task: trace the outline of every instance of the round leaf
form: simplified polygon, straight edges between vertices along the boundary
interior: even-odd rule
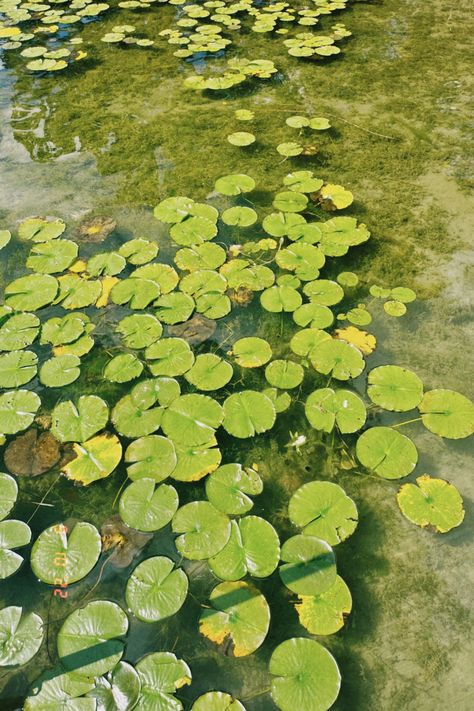
[[[133,571],[127,583],[125,594],[127,605],[135,616],[143,622],[157,622],[173,615],[181,608],[186,598],[188,587],[188,578],[182,569],[175,569],[173,561],[166,557],[158,556],[147,559],[139,564]]]
[[[415,446],[411,440],[394,429],[387,427],[373,427],[362,434],[359,438],[356,445],[356,455],[362,465],[384,478],[391,479],[401,478],[411,473],[415,467],[418,459],[418,454]]]

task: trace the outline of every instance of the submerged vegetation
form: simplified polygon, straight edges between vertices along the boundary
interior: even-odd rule
[[[224,167],[205,200],[171,193],[154,205],[153,213],[160,239],[138,232],[125,236],[116,220],[107,214],[85,218],[76,228],[60,217],[33,215],[0,232],[0,250],[21,260],[5,287],[0,313],[0,430],[6,473],[0,474],[0,578],[7,579],[29,565],[40,593],[50,595],[48,617],[11,603],[0,610],[0,665],[13,673],[40,656],[41,675],[29,683],[25,711],[67,709],[125,711],[142,710],[244,711],[255,697],[265,696],[282,711],[326,711],[336,702],[342,681],[338,663],[323,639],[342,630],[354,604],[335,551],[356,531],[361,516],[355,502],[334,479],[340,471],[375,482],[405,479],[418,467],[418,450],[410,435],[410,424],[421,422],[428,437],[459,441],[474,433],[474,404],[464,394],[438,386],[430,390],[414,370],[378,360],[377,339],[369,329],[378,300],[387,319],[404,317],[417,295],[406,283],[382,286],[353,271],[355,247],[362,251],[371,236],[368,226],[350,213],[355,199],[349,188],[316,175],[312,162],[333,122],[329,117],[291,113],[282,123],[288,139],[273,146],[270,156],[280,164],[280,188],[274,193],[247,166],[247,158],[262,138],[254,111],[235,107],[235,123],[222,138],[238,154],[228,174]],[[200,4],[168,3],[179,7],[173,25],[153,36],[132,24],[116,24],[100,38],[105,44],[140,47],[154,53],[158,37],[178,47],[173,55],[187,62],[220,55],[237,42],[240,30],[281,36],[291,58],[322,61],[340,53],[339,43],[351,34],[338,22],[324,36],[309,29],[347,4],[336,0],[316,0],[311,10],[284,2],[260,5],[213,1]],[[56,3],[0,3],[2,47],[29,60],[25,69],[40,73],[61,70],[88,55],[75,31],[84,20],[117,10],[106,3],[74,2],[66,8]],[[222,689],[228,683],[216,666],[210,688],[185,693],[199,674],[199,659],[162,646],[159,629],[183,613],[192,638],[200,638],[213,659],[252,657],[266,642],[266,684],[240,699]],[[316,443],[323,463],[316,479],[293,487],[282,512],[272,510],[272,483],[263,467],[245,455],[245,446],[259,437],[280,437],[283,416],[299,424],[286,447],[298,454],[310,438]],[[462,494],[434,471],[386,492],[397,500],[401,517],[443,535],[463,523]],[[98,515],[56,516],[34,537],[29,526],[43,499],[26,522],[9,516],[21,502],[20,480],[54,474],[49,491],[65,482],[70,496],[78,486],[97,493]],[[225,56],[225,65],[186,75],[184,87],[230,98],[242,91],[259,91],[260,80],[279,81],[279,70],[272,60]],[[283,637],[272,628],[275,616],[296,612],[298,631]],[[153,650],[144,656],[128,651],[152,628]],[[50,617],[52,600],[70,595],[75,605]],[[123,10],[146,11],[151,2],[118,2]],[[124,575],[106,587],[109,568],[126,570]],[[249,319],[255,333],[240,335],[239,321]]]

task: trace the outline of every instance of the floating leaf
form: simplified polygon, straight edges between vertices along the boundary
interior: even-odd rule
[[[198,481],[208,474],[214,471],[220,464],[222,457],[220,450],[216,447],[217,442],[214,438],[208,442],[199,446],[189,446],[183,443],[176,443],[177,464],[172,473],[172,477],[179,481]]]
[[[121,353],[113,358],[106,366],[104,370],[104,378],[112,382],[117,382],[119,383],[128,382],[140,376],[144,367],[142,362],[134,354],[126,353]]]
[[[309,193],[318,191],[322,187],[323,183],[321,179],[313,177],[312,171],[303,170],[301,171],[295,171],[287,175],[283,180],[284,185],[288,187],[291,190],[298,192]]]
[[[212,608],[203,610],[199,622],[201,634],[217,644],[230,644],[230,650],[235,657],[242,657],[253,653],[263,643],[268,631],[270,620],[270,610],[264,596],[254,587],[244,582],[224,582],[217,585],[212,591],[209,598]]]
[[[314,640],[306,638],[294,638],[283,641],[274,651],[270,659],[269,670],[275,677],[272,682],[271,696],[281,711],[294,711],[296,702],[299,708],[309,711],[327,711],[333,704],[339,693],[341,681],[340,673],[336,661],[328,650]]]
[[[44,362],[40,369],[39,376],[40,382],[47,387],[62,387],[75,381],[80,375],[80,359],[75,355],[60,355]]]
[[[286,269],[294,272],[297,277],[304,281],[310,281],[316,279],[319,275],[319,271],[325,262],[325,257],[319,248],[313,245],[302,242],[298,242],[279,251],[276,256],[276,262],[282,269]]]
[[[232,352],[238,365],[247,368],[254,368],[265,364],[272,358],[272,351],[270,346],[266,340],[256,337],[246,337],[238,340],[233,344]]]
[[[330,334],[323,330],[315,328],[309,328],[298,331],[292,338],[290,342],[290,347],[292,351],[298,355],[307,356],[317,349],[323,342],[331,340]]]
[[[474,403],[462,394],[451,390],[441,389],[436,389],[426,392],[419,407],[423,423],[428,430],[442,437],[453,439],[458,439],[470,436],[474,431]]]
[[[400,317],[404,315],[407,310],[405,304],[401,302],[393,300],[385,302],[383,306],[385,312],[389,315],[395,317]]]
[[[341,286],[336,282],[330,280],[318,279],[305,284],[303,291],[309,297],[310,301],[327,306],[335,305],[341,301],[344,296],[344,292]]]
[[[184,293],[174,292],[175,293],[166,294],[160,297],[155,303],[157,307],[156,315],[164,323],[173,325],[187,321],[193,312],[196,305],[194,299],[189,295]]]
[[[252,577],[263,578],[270,576],[277,567],[280,556],[280,548],[278,535],[272,525],[264,519],[256,516],[245,516],[238,521],[231,521],[232,528],[229,540],[225,547],[214,557],[209,560],[209,565],[214,574],[222,580],[234,581],[243,578],[248,572]]]
[[[288,157],[293,157],[302,154],[304,150],[303,146],[300,143],[293,141],[278,144],[276,148],[277,152],[281,155]]]
[[[33,546],[31,554],[31,564],[33,572],[37,578],[50,585],[55,585],[58,578],[66,584],[71,584],[84,578],[93,569],[99,558],[101,551],[101,539],[98,531],[92,524],[85,522],[77,522],[69,532],[64,524],[53,525],[43,531],[36,540]]]
[[[247,438],[266,431],[272,428],[275,422],[276,416],[276,412],[275,407],[270,399],[265,395],[257,391],[249,390],[246,390],[230,395],[225,401],[223,406],[224,410],[223,428],[230,434],[236,437],[243,438]]]
[[[121,305],[129,304],[130,308],[135,309],[144,309],[160,296],[161,290],[159,285],[154,280],[135,277],[131,277],[120,281],[113,286],[111,293],[111,298],[113,303]]]
[[[0,387],[5,388],[15,388],[27,383],[35,377],[37,370],[37,355],[31,351],[11,351],[0,356]]]
[[[319,481],[314,481],[302,485],[292,496],[289,503],[289,518],[296,526],[300,527],[305,535],[315,536],[334,546],[349,537],[355,530],[358,520],[357,508],[353,500],[347,496],[341,487],[331,482]]]
[[[224,692],[216,691],[211,691],[202,695],[196,700],[191,708],[191,711],[246,711],[242,703],[229,694]]]
[[[4,247],[8,245],[11,239],[11,234],[9,230],[0,230],[0,250],[4,248]]]
[[[9,316],[5,322],[0,326],[0,350],[7,351],[11,351],[20,350],[32,344],[36,338],[39,331],[40,321],[37,316],[31,313],[20,313]]]
[[[90,699],[93,704],[97,704],[96,707],[91,707],[91,711],[127,711],[135,707],[139,697],[140,689],[140,681],[137,671],[129,664],[125,662],[120,662],[117,666],[104,677],[99,677],[94,680],[94,688],[87,693],[87,699],[81,699],[80,702],[84,702]],[[76,711],[89,711],[89,707],[82,707]],[[66,703],[70,704],[69,698]]]
[[[291,191],[285,191],[283,192],[277,193],[273,201],[274,208],[284,213],[297,213],[302,211],[308,206],[308,199],[304,194]]]
[[[117,326],[117,331],[122,337],[125,346],[129,348],[141,349],[151,345],[161,337],[163,330],[161,323],[152,314],[135,314],[126,317],[121,320]]]
[[[175,569],[173,561],[163,555],[146,559],[136,567],[128,580],[125,593],[127,605],[135,616],[143,622],[156,622],[176,614],[185,601],[188,589],[188,579],[183,570],[179,568]]]
[[[221,218],[224,223],[231,226],[246,227],[253,225],[257,220],[258,217],[256,212],[251,208],[243,206],[235,206],[224,211]]]
[[[318,635],[328,635],[333,634],[343,627],[345,618],[351,612],[352,606],[352,600],[349,588],[338,575],[334,584],[327,590],[319,595],[311,596],[300,596],[300,601],[295,606],[300,622],[311,634]]]
[[[36,429],[32,428],[23,434],[16,437],[10,442],[5,451],[4,457],[5,464],[9,471],[17,476],[36,476],[44,473],[50,470],[59,461],[61,453],[60,445],[53,435],[48,431],[39,434]]]
[[[193,366],[185,375],[186,380],[200,390],[208,391],[220,389],[226,385],[232,377],[233,373],[232,366],[226,361],[213,354],[202,354],[198,355]]]
[[[41,331],[41,343],[49,343],[54,346],[68,344],[77,341],[84,333],[89,322],[89,318],[84,314],[75,312],[61,317],[53,317],[42,324]]]
[[[401,478],[411,473],[415,467],[418,459],[416,447],[410,439],[396,430],[389,427],[374,427],[364,432],[359,438],[356,445],[356,455],[362,465],[384,478],[389,479]]]
[[[19,568],[23,561],[22,556],[14,552],[15,549],[25,546],[31,541],[31,531],[28,525],[22,521],[14,520],[0,521],[0,579],[4,579],[14,574]]]
[[[312,595],[321,593],[330,588],[336,579],[336,566],[334,553],[331,547],[326,541],[310,535],[297,535],[285,541],[281,549],[281,559],[284,563],[279,569],[281,580],[289,589],[300,595]]]
[[[260,302],[264,309],[273,313],[292,312],[299,308],[302,303],[302,298],[299,292],[294,287],[282,285],[284,286],[274,286],[264,290],[260,297]]]
[[[332,312],[328,307],[312,301],[311,303],[302,305],[293,312],[293,319],[298,325],[304,327],[309,326],[313,328],[322,329],[330,327],[334,320],[334,316]]]
[[[174,445],[172,441],[164,437],[156,435],[150,435],[141,437],[130,444],[125,453],[125,462],[131,462],[127,469],[127,473],[132,481],[136,481],[145,477],[150,478],[158,483],[164,480],[172,473],[175,468],[177,460]]]
[[[405,287],[396,287],[390,290],[390,296],[395,300],[399,302],[406,303],[410,303],[416,299],[416,293],[412,289]]]
[[[131,438],[138,438],[155,432],[160,426],[164,410],[163,407],[151,407],[156,400],[148,398],[144,399],[134,394],[135,390],[132,390],[132,393],[121,398],[113,408],[111,418],[115,428],[121,435]]]
[[[61,303],[63,308],[72,310],[92,306],[101,297],[102,288],[100,280],[88,280],[75,274],[68,274],[58,277],[59,288],[59,292],[55,303]]]
[[[280,392],[275,388],[268,388],[262,391],[273,403],[277,414],[286,411],[289,407],[291,403],[291,397],[289,393],[285,392]]]
[[[174,517],[172,523],[172,532],[180,534],[175,541],[178,551],[185,557],[191,560],[200,560],[207,559],[217,554],[227,543],[230,536],[231,526],[229,518],[224,514],[216,509],[212,504],[206,501],[195,501],[180,507]]]
[[[120,499],[119,506],[120,516],[128,526],[137,530],[147,532],[160,530],[170,522],[177,510],[179,502],[178,495],[174,487],[164,484],[155,489],[155,479],[144,477],[130,484],[125,490]]]
[[[16,311],[35,311],[43,307],[52,303],[56,296],[58,289],[58,282],[55,277],[45,274],[32,274],[34,275],[21,277],[8,284],[5,289],[5,303]]]
[[[313,367],[319,372],[326,375],[330,374],[335,378],[339,380],[346,380],[357,377],[365,369],[365,362],[359,350],[353,345],[343,341],[335,339],[326,340],[319,344],[318,348],[313,349],[309,355]]]
[[[259,495],[263,489],[263,483],[257,472],[253,469],[244,469],[239,463],[223,465],[215,470],[206,481],[206,494],[210,502],[219,510],[230,515],[241,515],[247,513],[253,506],[253,502],[249,495]]]
[[[137,663],[136,668],[140,677],[141,689],[137,709],[143,711],[153,711],[159,709],[165,711],[181,711],[182,705],[172,694],[179,688],[191,683],[191,671],[184,660],[177,659],[175,655],[169,652],[155,652],[144,657]]]
[[[255,181],[250,176],[243,174],[232,174],[221,177],[215,181],[215,190],[223,195],[232,196],[241,195],[239,194],[250,192],[255,188]]]
[[[401,412],[410,410],[419,405],[423,397],[423,384],[419,377],[413,372],[398,366],[392,366],[388,365],[375,368],[369,372],[367,394],[374,403],[386,409]]]
[[[370,355],[374,350],[376,346],[376,338],[367,332],[351,326],[341,329],[336,329],[334,332],[334,337],[345,341],[355,346],[365,355]]]
[[[33,271],[43,274],[52,274],[62,272],[72,265],[76,259],[78,254],[78,248],[77,244],[69,240],[58,240],[51,242],[46,242],[38,244],[33,247],[26,262],[26,266]]]
[[[24,711],[54,711],[67,706],[68,711],[96,711],[96,701],[92,698],[88,700],[79,697],[93,689],[94,682],[71,672],[65,672],[59,667],[45,671],[33,684],[30,693],[25,702]]]
[[[14,478],[5,473],[0,472],[0,521],[4,519],[11,511],[16,501],[18,493],[18,486]]]
[[[66,618],[57,635],[57,648],[61,663],[68,670],[77,672],[84,676],[99,676],[113,669],[120,660],[124,649],[124,643],[118,639],[126,634],[128,629],[128,618],[120,606],[113,602],[105,600],[97,600],[88,603],[85,607],[75,610]]]
[[[158,245],[154,242],[144,239],[133,239],[122,244],[118,251],[119,255],[123,256],[130,264],[137,265],[141,265],[151,261],[157,256],[159,249]]]
[[[307,398],[305,406],[305,413],[310,423],[315,429],[327,432],[331,432],[336,424],[340,433],[352,433],[362,428],[366,420],[366,409],[362,400],[356,395],[350,391],[341,389],[336,391],[330,388],[323,388],[312,392]]]
[[[162,375],[167,376],[173,376],[182,375],[190,369],[194,362],[194,355],[187,342],[181,338],[164,338],[148,347],[145,352],[145,357],[149,364],[149,369],[154,376]]]
[[[46,242],[58,238],[64,231],[67,225],[60,218],[50,217],[30,217],[20,222],[18,230],[18,235],[20,239],[27,239],[36,242]]]
[[[432,478],[428,475],[422,475],[416,479],[416,484],[409,483],[402,486],[397,495],[397,502],[404,516],[412,522],[422,527],[433,526],[439,533],[445,533],[460,525],[464,518],[463,500],[456,487],[444,480]]]
[[[353,196],[351,192],[339,185],[330,184],[326,184],[320,190],[318,198],[323,208],[330,211],[335,210],[344,209],[353,203]]]
[[[24,665],[32,659],[38,651],[42,643],[44,634],[42,617],[34,613],[22,614],[22,607],[16,606],[11,606],[0,609],[0,666]]]
[[[126,265],[126,260],[124,256],[117,252],[107,252],[96,254],[89,259],[87,263],[87,270],[88,274],[94,277],[103,276],[114,276],[122,272]]]
[[[120,462],[122,455],[122,447],[118,438],[114,435],[108,433],[104,433],[82,443],[73,443],[73,451],[76,456],[64,466],[62,470],[67,477],[84,485],[88,485],[97,480],[107,477],[113,472]]]
[[[282,389],[291,389],[300,385],[303,380],[304,374],[304,370],[302,366],[289,360],[274,360],[265,368],[265,376],[270,385]]]
[[[226,262],[226,252],[222,247],[216,244],[207,242],[202,244],[191,247],[178,250],[174,258],[176,265],[183,270],[195,271],[204,269],[209,270],[216,269]]]
[[[76,405],[70,400],[57,404],[51,413],[52,419],[51,432],[60,442],[82,442],[89,439],[100,430],[104,428],[107,423],[109,414],[107,403],[98,396],[90,395],[84,395],[79,398]]]
[[[5,435],[8,434],[13,434],[26,429],[31,425],[38,410],[41,404],[41,400],[37,394],[26,390],[17,390],[13,391],[9,391],[0,395],[0,432]]]
[[[174,400],[164,413],[161,426],[166,435],[175,441],[184,443],[189,446],[197,446],[205,444],[214,436],[214,431],[222,423],[223,415],[221,404],[207,396],[195,394],[189,394],[178,397]]]
[[[235,132],[228,135],[227,138],[228,142],[233,145],[242,147],[250,145],[255,142],[256,138],[255,138],[254,134],[247,132]]]

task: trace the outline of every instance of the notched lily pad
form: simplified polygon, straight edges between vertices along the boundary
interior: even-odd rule
[[[401,511],[406,518],[422,528],[430,526],[440,533],[446,533],[461,524],[464,518],[463,500],[456,487],[444,480],[433,478],[428,475],[422,475],[416,479],[416,484],[409,483],[402,486],[397,495],[397,501]]]

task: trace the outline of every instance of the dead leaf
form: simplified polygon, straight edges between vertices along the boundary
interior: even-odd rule
[[[98,216],[89,219],[80,224],[77,230],[77,233],[82,242],[88,242],[95,243],[102,242],[116,227],[116,222],[112,217]]]
[[[37,430],[33,428],[23,434],[18,436],[10,443],[6,449],[4,457],[5,465],[12,474],[19,476],[36,476],[44,473],[50,470],[53,466],[59,462],[61,454],[61,445],[50,432],[44,432],[39,435]]]
[[[110,562],[117,568],[124,568],[129,566],[134,558],[145,546],[152,539],[153,534],[142,533],[125,525],[118,515],[114,515],[103,524],[101,528],[102,545],[104,551],[112,551],[110,557]]]
[[[168,327],[168,331],[171,336],[182,338],[192,345],[200,344],[210,338],[214,333],[216,329],[216,321],[210,319],[200,314],[195,314],[191,319],[183,323]]]

